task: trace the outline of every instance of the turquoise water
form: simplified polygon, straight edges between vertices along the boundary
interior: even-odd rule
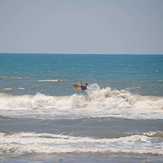
[[[161,162],[163,159],[163,55],[70,55],[30,54],[0,54],[0,161],[5,163],[30,162],[48,162],[46,163],[57,162],[63,163],[72,162],[86,163],[95,162],[113,162],[117,163],[136,162]],[[72,87],[73,84],[81,81],[89,83],[87,92],[79,94],[75,93]]]
[[[36,54],[0,54],[0,91],[4,91],[5,88],[11,88],[9,92],[13,94],[34,94],[38,92],[43,93],[49,95],[69,95],[73,93],[72,84],[79,81],[86,81],[89,83],[98,83],[102,87],[111,86],[109,87],[120,89],[128,89],[133,92],[145,95],[150,95],[163,96],[163,55],[58,55]],[[65,82],[43,82],[39,82],[39,80],[62,80]],[[25,88],[23,89],[17,89],[19,88]]]

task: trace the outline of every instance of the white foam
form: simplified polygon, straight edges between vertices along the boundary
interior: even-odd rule
[[[63,80],[57,79],[51,79],[47,80],[38,80],[38,82],[50,82],[54,83],[63,82]]]
[[[11,88],[4,88],[4,91],[11,91],[13,89]]]
[[[163,119],[163,97],[143,96],[138,95],[134,95],[125,90],[113,90],[109,87],[100,89],[100,87],[94,84],[88,87],[87,96],[81,95],[77,95],[75,94],[71,96],[48,96],[39,93],[33,96],[32,95],[14,96],[10,95],[0,94],[0,115],[4,116],[15,117],[19,118],[20,117],[48,119],[64,118],[68,119],[77,118],[104,117],[116,117],[134,119]]]
[[[19,87],[16,89],[23,90],[26,88],[20,87]]]
[[[0,133],[0,154],[12,153],[16,154],[35,153],[71,153],[69,152],[78,153],[83,153],[89,152],[93,153],[97,152],[102,153],[126,153],[149,154],[158,154],[163,155],[163,142],[158,141],[157,137],[153,138],[143,135],[134,135],[123,137],[117,138],[113,138],[107,139],[109,138],[98,139],[87,137],[76,137],[63,135],[59,135],[43,133],[16,133],[12,134]]]

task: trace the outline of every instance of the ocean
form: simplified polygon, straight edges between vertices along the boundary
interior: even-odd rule
[[[142,162],[162,162],[163,158],[163,55],[125,55],[65,54],[0,54],[0,161],[3,163],[36,163],[40,162],[53,163],[87,163],[100,162],[104,163],[109,162],[113,163]],[[86,92],[76,93],[73,88],[73,84],[83,81],[88,83],[88,88]]]

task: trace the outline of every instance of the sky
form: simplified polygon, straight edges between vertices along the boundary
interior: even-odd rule
[[[117,54],[121,53],[146,54],[163,54],[163,0],[0,0],[0,53],[76,53],[83,53]]]

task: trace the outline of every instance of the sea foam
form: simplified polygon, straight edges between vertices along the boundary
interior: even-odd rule
[[[88,152],[95,153],[115,153],[148,154],[156,154],[163,155],[163,142],[160,142],[158,138],[156,137],[150,137],[146,135],[133,135],[124,137],[116,138],[104,138],[98,139],[90,137],[77,137],[66,135],[60,135],[45,133],[5,133],[1,132],[3,133],[0,133],[0,154],[15,154],[19,155],[29,153],[29,154],[36,153],[46,153],[50,154],[55,153],[90,153]]]
[[[97,84],[93,84],[88,87],[87,94],[85,95],[74,94],[69,96],[49,96],[42,94],[38,93],[35,95],[28,95],[16,96],[4,94],[0,94],[0,113],[2,116],[22,118],[24,117],[27,118],[52,119],[70,119],[104,117],[112,117],[134,119],[163,119],[163,97],[144,96],[132,94],[125,90],[113,90],[109,87],[104,88],[100,88]]]

